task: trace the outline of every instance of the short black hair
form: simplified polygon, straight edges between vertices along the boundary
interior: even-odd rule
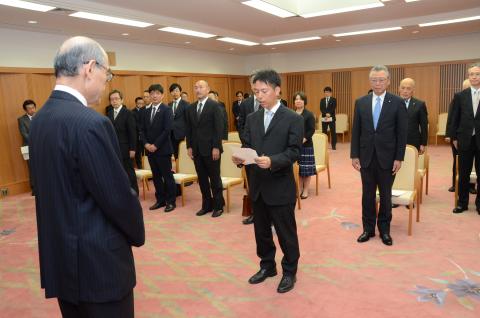
[[[298,95],[300,98],[300,99],[304,101],[304,106],[308,105],[307,104],[307,99],[306,94],[302,91],[298,91],[293,95],[294,97],[294,102]]]
[[[143,98],[141,97],[137,97],[135,98],[135,102],[136,104],[138,100],[143,100]]]
[[[242,94],[243,97],[243,92],[241,91],[237,91],[235,94],[235,96],[238,96],[238,94]]]
[[[215,95],[217,98],[219,95],[217,91],[210,90],[209,93],[210,94],[211,93]]]
[[[244,93],[244,95],[243,95],[246,100],[248,97],[249,99],[250,95],[249,93]]]
[[[29,100],[25,100],[23,103],[23,108],[26,112],[26,107],[29,105],[33,104],[36,109],[36,103],[32,100],[28,99]]]
[[[368,89],[370,90],[366,93],[369,94],[373,93],[373,89]]]
[[[279,75],[275,70],[269,69],[264,69],[266,70],[261,70],[256,73],[253,79],[253,83],[257,82],[258,81],[265,83],[273,87],[274,88],[278,86],[279,88],[281,85],[281,79]]]
[[[149,86],[148,92],[151,93],[153,91],[158,91],[163,94],[164,92],[164,90],[161,84],[153,84]]]
[[[177,88],[178,88],[180,92],[182,92],[182,88],[178,83],[174,83],[170,85],[169,90],[170,93]]]
[[[147,89],[143,91],[145,92],[143,93],[149,93],[149,90]]]
[[[118,93],[121,99],[123,99],[123,95],[119,90],[115,89],[113,90],[109,93],[109,100],[110,98],[113,94],[114,94]]]
[[[324,92],[330,92],[331,93],[332,92],[332,88],[328,86],[327,85],[324,89]]]

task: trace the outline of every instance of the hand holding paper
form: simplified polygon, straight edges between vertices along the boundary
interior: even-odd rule
[[[250,148],[236,148],[232,155],[232,158],[243,160],[243,162],[240,163],[242,164],[247,165],[251,164],[255,164],[255,159],[258,158],[256,151]],[[234,159],[234,163],[241,164],[237,163]]]

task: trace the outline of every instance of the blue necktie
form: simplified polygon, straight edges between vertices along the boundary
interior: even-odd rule
[[[381,99],[382,98],[378,97],[376,98],[376,102],[373,113],[373,117],[374,129],[376,130],[380,114],[381,110]]]
[[[268,110],[266,110],[264,116],[264,124],[265,132],[266,132],[268,128],[274,113],[272,111]]]

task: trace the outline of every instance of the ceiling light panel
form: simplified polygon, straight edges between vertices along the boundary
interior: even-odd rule
[[[118,24],[143,28],[154,25],[150,23],[133,20],[115,17],[97,14],[85,12],[75,12],[77,13],[70,14],[70,16],[80,18],[98,21],[103,22]]]
[[[431,26],[447,24],[456,23],[468,22],[470,21],[479,20],[480,18],[480,16],[474,16],[470,17],[462,18],[447,20],[432,22],[427,23],[419,24],[420,27],[424,27]]]
[[[164,27],[157,30],[168,32],[180,34],[185,35],[198,37],[205,38],[211,38],[217,36],[213,34],[212,34],[195,31],[191,30],[174,27]]]
[[[333,34],[334,37],[340,37],[356,35],[368,34],[373,33],[386,32],[391,31],[400,30],[403,28],[401,27],[392,27],[390,28],[373,29],[367,30],[357,31],[349,32],[345,33]]]
[[[228,37],[224,37],[222,38],[218,38],[217,40],[231,43],[243,45],[250,46],[254,46],[260,44],[258,43],[244,40]]]
[[[272,42],[263,43],[263,45],[268,45],[266,46],[273,45],[284,44],[291,43],[307,41],[318,40],[322,38],[318,36],[312,36],[314,37],[309,37],[293,39],[285,40],[278,41]]]
[[[258,10],[283,18],[291,17],[296,16],[296,14],[289,11],[283,9],[279,7],[263,1],[257,0],[251,0],[249,1],[245,1],[241,3],[248,6],[249,6]]]
[[[44,5],[29,2],[25,1],[15,0],[0,0],[0,5],[2,5],[25,9],[36,11],[45,12],[55,9],[55,7]]]

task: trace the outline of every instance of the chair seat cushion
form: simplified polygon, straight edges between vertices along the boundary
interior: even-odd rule
[[[177,184],[181,184],[183,180],[184,183],[185,182],[194,181],[198,179],[197,175],[193,174],[174,173],[173,175],[175,180],[176,185]]]
[[[143,178],[150,177],[152,176],[152,172],[151,170],[141,169],[136,169],[135,172],[137,178]]]
[[[316,165],[316,171],[318,172],[322,171],[326,169],[326,165]]]
[[[224,187],[231,185],[238,184],[243,182],[243,178],[224,177],[221,177],[223,186]]]

